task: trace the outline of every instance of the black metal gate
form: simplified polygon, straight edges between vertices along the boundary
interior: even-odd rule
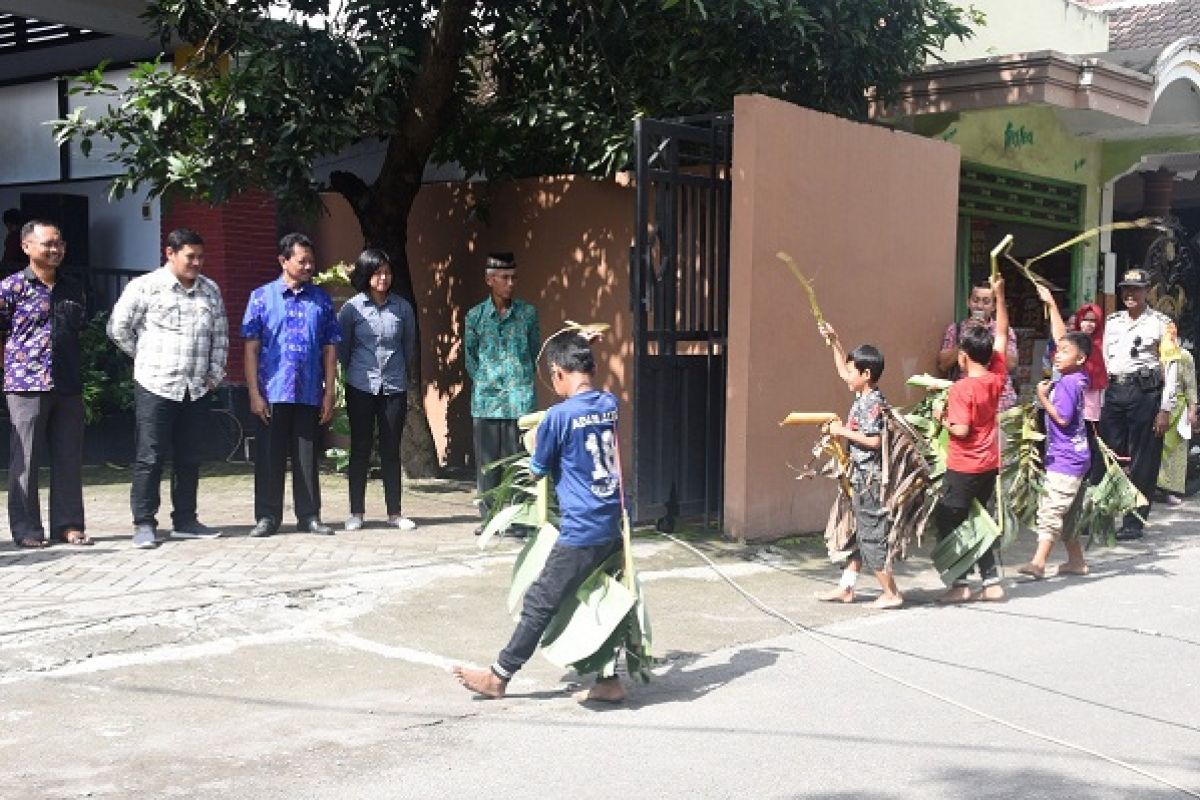
[[[733,114],[722,114],[671,121],[639,120],[635,123],[636,159],[636,201],[635,242],[630,256],[635,348],[633,455],[634,459],[633,514],[636,521],[656,520],[662,529],[672,529],[677,518],[702,516],[705,525],[721,524],[723,483],[732,141]]]

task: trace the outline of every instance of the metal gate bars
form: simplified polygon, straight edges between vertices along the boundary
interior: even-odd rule
[[[633,451],[635,479],[631,499],[635,521],[657,520],[661,529],[672,530],[678,518],[702,516],[705,527],[722,521],[730,216],[733,116],[727,113],[669,121],[643,119],[635,121],[636,163],[635,239],[630,262],[635,357]]]

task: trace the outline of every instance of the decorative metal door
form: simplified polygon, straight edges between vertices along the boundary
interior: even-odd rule
[[[668,121],[642,119],[635,122],[636,161],[636,206],[635,239],[630,262],[635,345],[633,455],[635,473],[631,500],[635,521],[657,520],[660,529],[672,529],[677,518],[702,516],[704,525],[721,524],[724,452],[732,139],[732,113]]]
[[[1177,321],[1180,340],[1195,353],[1200,346],[1200,278],[1200,246],[1176,218],[1169,217],[1161,222],[1159,234],[1152,239],[1147,247],[1143,265],[1151,275],[1152,284],[1148,301],[1150,305],[1167,314]]]

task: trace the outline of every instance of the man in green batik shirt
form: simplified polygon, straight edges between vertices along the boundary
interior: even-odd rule
[[[465,345],[466,369],[473,382],[471,414],[473,418],[474,445],[480,512],[486,512],[484,494],[498,484],[500,470],[484,470],[485,466],[518,451],[521,446],[517,420],[536,409],[536,359],[541,344],[536,308],[514,297],[516,266],[512,253],[491,253],[485,263],[487,284],[491,295],[468,312],[466,320]]]

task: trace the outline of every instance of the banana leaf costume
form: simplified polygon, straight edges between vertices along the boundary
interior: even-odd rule
[[[603,678],[614,677],[623,650],[629,676],[647,682],[654,662],[650,653],[651,631],[642,586],[633,565],[628,517],[622,514],[623,547],[601,564],[559,608],[540,640],[541,653],[556,666],[573,669],[581,675],[596,673]],[[548,476],[538,479],[530,472],[530,454],[520,453],[485,467],[503,470],[500,482],[488,498],[491,511],[479,540],[481,550],[495,536],[518,524],[536,528],[536,534],[528,538],[515,563],[506,606],[515,622],[520,619],[524,595],[542,571],[559,534],[557,502]],[[533,432],[542,417],[541,412],[522,417],[519,422],[528,450]]]
[[[913,543],[920,543],[934,505],[935,496],[930,490],[934,483],[933,472],[934,462],[924,437],[900,414],[885,403],[883,407],[883,425],[880,436],[882,469],[878,475],[869,479],[880,480],[880,501],[887,513],[890,527],[887,543],[886,565],[889,569],[896,559],[905,560]],[[841,563],[854,553],[856,524],[852,504],[849,471],[851,467],[842,450],[829,435],[824,435],[814,447],[814,456],[819,458],[827,453],[830,457],[818,473],[838,480],[839,490],[830,511],[825,532],[825,538],[831,561]]]

